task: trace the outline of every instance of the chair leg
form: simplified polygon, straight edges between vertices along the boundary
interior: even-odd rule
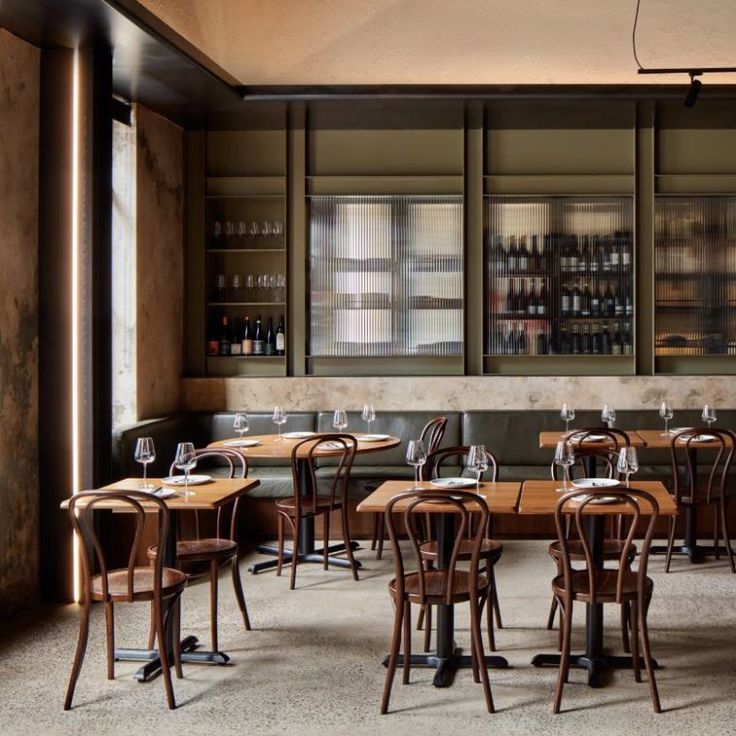
[[[661,713],[661,707],[653,667],[648,630],[647,614],[642,601],[638,599],[636,605],[639,609],[640,615],[642,644],[645,666],[647,674],[653,706],[655,713]]]
[[[181,651],[181,612],[182,598],[180,594],[176,599],[172,606],[171,614],[173,618],[171,626],[173,630],[173,649],[175,672],[178,679],[182,679],[183,675]]]
[[[372,527],[371,548],[370,546],[371,551],[375,551],[376,549],[378,538],[378,533],[379,519],[382,515],[379,513],[372,513]]]
[[[431,646],[432,624],[432,607],[428,604],[425,609],[424,638],[423,646],[424,648],[424,652],[429,652]]]
[[[419,612],[417,619],[417,623],[416,627],[417,631],[422,630],[424,625],[425,613],[426,605],[420,605]]]
[[[404,600],[395,601],[394,627],[393,630],[391,647],[385,681],[380,713],[387,714],[392,686],[397,666],[401,640],[402,626],[404,618]]]
[[[719,512],[720,502],[717,502],[713,507],[713,542],[715,559],[720,561],[719,542]]]
[[[472,601],[470,603],[471,625],[471,638],[478,670],[483,687],[487,709],[490,714],[495,712],[487,668],[485,664],[482,635],[480,623],[480,609],[478,600]],[[486,605],[490,606],[490,600]]]
[[[676,526],[676,517],[670,517],[670,526],[667,549],[666,555],[665,568],[665,573],[669,572],[675,536]]]
[[[355,581],[359,581],[358,571],[353,552],[349,528],[348,511],[347,503],[343,503],[341,510],[342,512],[342,523],[343,539],[346,551],[351,567],[353,578]]]
[[[500,607],[495,576],[495,565],[490,567],[490,577],[492,597],[493,608],[496,624],[497,629],[503,629],[503,624],[501,616]]]
[[[382,559],[383,550],[384,546],[385,528],[385,518],[384,514],[379,514],[378,544],[376,557],[377,561]]]
[[[625,600],[621,605],[621,629],[622,645],[624,653],[629,653],[631,652],[629,636],[630,614],[630,604]]]
[[[329,562],[328,558],[329,554],[328,550],[330,535],[330,518],[331,514],[328,510],[323,516],[323,569],[327,571]]]
[[[570,602],[569,610],[566,610],[564,606],[560,604],[560,628],[562,632],[562,644],[560,665],[553,709],[553,713],[559,714],[564,685],[568,678],[570,654],[570,646],[572,615],[572,602]]]
[[[154,609],[153,602],[151,602],[150,611],[150,619],[148,639],[147,648],[152,651],[155,647],[155,638],[156,634],[155,623],[155,613]]]
[[[403,640],[403,684],[410,684],[410,679],[411,665],[410,661],[411,657],[411,604],[407,601],[404,607]]]
[[[106,637],[107,659],[107,680],[115,680],[114,667],[115,632],[114,621],[114,604],[110,601],[104,603],[106,624]]]
[[[242,584],[240,573],[238,557],[237,554],[231,559],[231,572],[233,587],[238,605],[242,615],[246,632],[251,630],[251,625],[245,599]]]
[[[77,646],[75,654],[64,705],[64,710],[70,710],[75,689],[84,658],[88,639],[90,608],[89,603],[83,603],[80,609],[80,623]]]
[[[210,560],[210,609],[211,641],[212,651],[218,651],[218,624],[217,620],[218,612],[218,574],[219,570],[217,560]]]
[[[557,599],[553,596],[548,617],[547,626],[547,630],[551,630],[553,628],[558,606]]]
[[[294,591],[295,587],[296,574],[298,563],[299,535],[299,525],[298,520],[291,517],[288,517],[292,527],[293,544],[291,564],[290,583],[290,589]]]
[[[277,576],[281,577],[284,557],[284,516],[279,512],[277,512],[278,544],[278,561],[276,571]]]
[[[156,628],[159,654],[161,661],[161,671],[169,708],[174,710],[176,707],[170,670],[169,653],[166,638],[166,630],[164,621],[163,602],[159,600],[154,602],[155,608]]]
[[[493,614],[493,591],[490,581],[486,593],[485,605],[486,617],[486,625],[488,633],[490,651],[495,652],[496,650]]]
[[[634,676],[636,682],[641,682],[641,673],[639,649],[639,614],[638,605],[636,605],[631,607],[631,648]]]
[[[732,573],[736,573],[736,565],[734,559],[734,553],[731,544],[731,540],[727,522],[726,505],[726,501],[723,497],[719,503],[721,520],[721,529],[729,560]]]

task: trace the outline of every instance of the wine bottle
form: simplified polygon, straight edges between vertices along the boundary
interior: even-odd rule
[[[543,247],[540,251],[539,266],[539,270],[544,273],[546,273],[548,269],[550,249],[550,238],[549,234],[545,234],[543,241]]]
[[[537,316],[546,316],[547,308],[548,294],[547,292],[546,281],[542,278],[537,303]]]
[[[590,312],[592,317],[596,318],[601,315],[601,296],[597,288],[594,282],[591,295],[591,303]]]
[[[601,338],[600,346],[600,350],[601,354],[612,354],[612,349],[611,338],[609,333],[608,324],[604,322],[603,327],[603,332]]]
[[[563,284],[561,292],[561,315],[565,317],[570,315],[572,306],[571,301],[571,294],[568,288],[567,284]]]
[[[633,355],[633,340],[631,331],[630,327],[630,323],[625,323],[624,333],[622,338],[623,346],[623,355]]]
[[[579,250],[578,237],[574,235],[569,237],[569,241],[568,270],[577,272],[579,260]]]
[[[603,255],[603,248],[600,237],[596,235],[593,238],[594,247],[593,248],[593,257],[590,264],[590,270],[594,273],[598,273],[602,271]]]
[[[559,344],[558,348],[558,353],[562,355],[567,355],[571,353],[571,347],[569,337],[566,329],[563,325],[560,330]]]
[[[233,321],[232,335],[231,336],[230,351],[231,355],[242,355],[242,342],[240,338],[240,320],[236,317]]]
[[[592,343],[591,336],[588,323],[586,322],[583,327],[583,332],[581,342],[581,354],[590,354],[593,352],[592,347]]]
[[[625,231],[622,235],[622,266],[625,271],[630,270],[632,261],[631,240],[631,234],[629,231]]]
[[[582,344],[579,324],[573,324],[572,343],[572,354],[580,354],[582,350]]]
[[[516,295],[514,287],[514,279],[508,279],[508,288],[506,298],[506,315],[514,314],[516,310]]]
[[[611,266],[611,249],[610,238],[605,238],[602,247],[602,257],[601,270],[605,273],[610,273],[612,269]]]
[[[516,335],[513,324],[510,323],[508,329],[506,340],[505,351],[506,354],[513,355],[517,353]]]
[[[625,313],[625,304],[623,295],[621,291],[620,285],[617,284],[614,293],[614,313],[616,317],[623,317]]]
[[[210,320],[209,338],[207,344],[207,356],[217,356],[219,353],[219,340],[217,337],[216,321]]]
[[[537,338],[537,355],[545,355],[549,353],[547,337],[541,326],[538,331]]]
[[[506,254],[503,245],[502,238],[499,236],[495,236],[494,241],[494,246],[492,251],[492,255],[495,272],[498,274],[504,273],[506,269]]]
[[[634,309],[633,300],[630,285],[627,280],[626,284],[624,300],[624,312],[626,317],[632,317]]]
[[[526,242],[526,236],[521,236],[517,259],[517,265],[519,272],[525,273],[528,269],[529,263],[529,253]]]
[[[534,279],[531,280],[529,296],[527,303],[527,315],[534,317],[538,314],[538,310],[536,292]]]
[[[619,231],[615,231],[611,243],[611,251],[610,258],[611,270],[615,272],[619,271],[621,263],[621,255],[620,251],[621,245],[621,234]]]
[[[589,239],[587,235],[582,237],[581,242],[581,250],[580,257],[578,263],[578,271],[581,273],[587,273],[589,266]]]
[[[517,258],[518,254],[515,236],[509,236],[509,244],[507,260],[508,273],[514,274],[517,270]]]
[[[593,329],[592,342],[592,353],[597,355],[602,353],[602,339],[599,326],[597,323],[594,323]]]
[[[276,353],[276,335],[273,326],[273,320],[271,316],[269,316],[268,327],[266,335],[265,348],[265,355],[270,356],[274,356]]]
[[[244,327],[242,335],[242,354],[250,356],[253,355],[253,342],[249,318],[246,314]]]
[[[530,257],[529,270],[537,272],[541,269],[541,259],[538,241],[538,235],[534,234],[531,239],[532,244]]]
[[[516,306],[516,311],[515,309],[517,315],[525,315],[527,310],[527,297],[524,280],[520,280],[520,285],[517,297]]]
[[[608,317],[615,317],[615,301],[610,282],[608,281],[604,297],[605,301],[605,315]]]
[[[285,355],[286,345],[286,337],[285,328],[284,317],[282,314],[280,317],[279,323],[276,334],[276,354],[280,356]]]
[[[229,356],[231,352],[230,331],[228,321],[228,317],[224,316],[222,319],[222,329],[219,344],[219,354],[222,356]]]
[[[562,237],[563,238],[558,239],[559,247],[560,259],[560,269],[563,273],[569,269],[568,243],[566,238]]]
[[[591,314],[591,305],[592,299],[590,289],[588,283],[586,282],[583,290],[581,302],[581,315],[584,317],[589,317]]]
[[[578,283],[575,283],[572,293],[572,315],[577,317],[581,315],[582,309],[582,295]]]
[[[265,353],[265,344],[263,331],[262,328],[261,317],[259,314],[256,319],[256,324],[253,342],[253,356],[263,356]]]
[[[623,344],[618,322],[614,322],[614,326],[612,346],[612,355],[619,355],[623,354]]]
[[[519,329],[517,341],[517,353],[523,355],[527,354],[527,350],[526,335],[524,323],[521,323]]]

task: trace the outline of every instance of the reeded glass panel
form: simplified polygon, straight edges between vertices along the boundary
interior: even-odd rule
[[[736,196],[657,196],[656,200],[655,219],[655,350],[657,356],[679,355],[736,354]]]
[[[458,196],[333,196],[313,196],[310,201],[310,260],[309,281],[310,337],[309,352],[311,356],[364,357],[401,356],[458,356],[462,354],[463,314],[462,198]]]
[[[491,356],[569,354],[576,355],[633,354],[634,283],[633,203],[631,197],[493,196],[486,200],[486,234],[485,239],[487,312],[485,353]]]

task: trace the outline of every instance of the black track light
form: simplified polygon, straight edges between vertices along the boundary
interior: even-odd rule
[[[695,77],[701,73],[699,72],[690,72],[690,79],[691,81],[684,102],[684,106],[691,109],[695,104],[702,86],[702,82]]]

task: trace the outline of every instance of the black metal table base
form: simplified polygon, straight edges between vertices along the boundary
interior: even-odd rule
[[[588,687],[601,687],[600,675],[603,671],[615,669],[633,669],[633,657],[627,656],[602,655],[595,657],[584,655],[570,655],[570,668],[584,669],[588,671]],[[536,667],[560,667],[561,654],[538,654],[532,660],[532,665]],[[645,664],[644,657],[639,657],[641,670],[645,671]],[[652,660],[653,668],[657,670],[658,666],[656,661]]]
[[[333,557],[334,553],[345,552],[345,546],[342,542],[328,546],[328,564],[343,568],[350,569],[350,560],[340,557]],[[299,553],[299,563],[305,562],[323,564],[323,549],[315,549],[311,551]],[[278,559],[273,559],[251,564],[247,570],[254,574],[266,570],[274,569],[278,563]],[[273,545],[259,545],[257,552],[278,557],[278,548]],[[293,550],[284,549],[284,564],[290,564],[293,554]],[[350,547],[354,550],[361,549],[358,543],[352,542]],[[356,560],[356,567],[361,568],[361,563]]]
[[[135,672],[134,679],[140,682],[149,682],[161,672],[161,662],[158,650],[119,648],[115,648],[115,661],[127,660],[134,661],[145,661],[146,663]],[[231,659],[226,653],[219,651],[213,651],[195,650],[199,646],[197,637],[191,635],[184,638],[181,643],[182,663],[207,663],[221,665],[227,664]],[[173,667],[173,656],[170,661]]]
[[[435,654],[415,654],[410,656],[410,667],[427,667],[435,669],[433,685],[438,688],[452,686],[457,669],[472,667],[472,657],[464,656],[461,648],[455,648],[452,657],[441,657]],[[504,669],[508,668],[508,661],[502,656],[485,656],[484,659],[486,668]],[[404,655],[398,655],[398,667],[403,667]],[[387,668],[389,659],[387,656],[382,664]]]
[[[716,548],[712,546],[694,545],[696,546],[686,545],[674,545],[672,552],[673,556],[686,556],[692,564],[700,564],[704,562],[706,557],[716,557]],[[652,546],[650,550],[650,554],[655,555],[666,555],[667,550],[667,546]],[[717,554],[727,557],[728,553],[726,547],[717,547]]]

